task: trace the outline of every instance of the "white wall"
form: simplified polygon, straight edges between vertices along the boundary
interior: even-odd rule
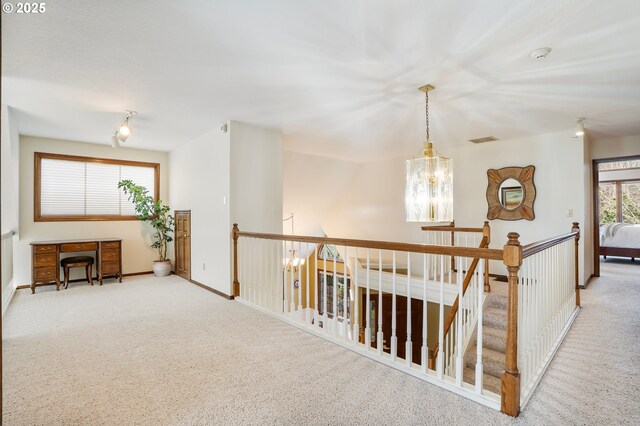
[[[589,155],[582,138],[571,138],[571,130],[527,138],[499,141],[483,144],[471,144],[443,153],[454,160],[454,217],[458,226],[480,227],[486,219],[487,208],[486,193],[488,168],[535,165],[536,169],[534,180],[537,192],[534,208],[536,216],[535,221],[491,221],[492,233],[492,247],[501,247],[507,242],[507,232],[519,232],[521,243],[527,244],[552,236],[569,232],[574,221],[579,222],[583,233],[581,240],[580,264],[584,265],[585,257],[589,263],[583,272],[583,281],[590,276],[592,269],[591,256],[584,256],[589,249],[585,244],[585,234],[591,234],[590,226],[585,226],[589,187],[585,187],[589,172],[584,170],[585,160]],[[322,218],[320,224],[329,236],[409,242],[420,242],[425,239],[418,223],[404,223],[404,197],[405,157],[385,161],[363,164],[349,183],[345,182],[343,191],[334,204]],[[504,274],[504,268],[497,262],[492,265],[492,272]],[[309,168],[306,174],[317,175],[321,171]],[[294,210],[300,207],[285,194]],[[573,217],[567,217],[568,210],[572,210]],[[284,168],[291,168],[291,164],[287,161]]]
[[[228,133],[217,128],[176,148],[170,153],[171,181],[170,188],[172,209],[191,210],[191,274],[193,280],[228,295],[232,294],[231,261],[231,235],[232,223],[237,222],[242,230],[261,232],[277,232],[281,231],[282,211],[282,137],[280,132],[233,121],[228,123]]]
[[[282,229],[283,210],[283,160],[282,133],[278,130],[269,129],[235,121],[231,121],[229,125],[231,149],[231,181],[231,200],[230,224],[237,223],[241,230],[270,233],[280,233]]]
[[[123,221],[100,221],[34,222],[33,194],[34,190],[34,152],[43,152],[94,157],[152,162],[160,164],[160,197],[164,200],[168,200],[168,154],[164,152],[124,148],[114,149],[111,146],[25,136],[20,136],[20,189],[19,240],[16,245],[15,260],[15,278],[18,285],[31,284],[31,253],[29,242],[36,241],[62,239],[78,239],[116,237],[123,239],[123,274],[151,271],[152,261],[157,259],[157,251],[150,248],[152,230],[149,225],[137,220]],[[72,270],[72,278],[79,278],[83,276],[81,270]]]
[[[619,157],[640,155],[640,135],[633,135],[619,138],[591,138],[591,159],[598,159]]]
[[[11,108],[3,104],[1,110],[0,177],[1,215],[0,219],[1,225],[1,233],[4,234],[10,231],[18,232],[19,218],[18,214],[19,198],[19,138],[17,126]],[[14,278],[13,257],[14,244],[18,237],[14,236],[2,241],[2,271],[1,306],[3,314],[8,305],[17,284]]]
[[[283,162],[283,213],[286,218],[292,213],[294,214],[295,227],[294,233],[300,235],[324,236],[327,231],[322,228],[323,218],[330,214],[331,209],[351,182],[362,164],[325,157],[285,151]],[[282,224],[282,232],[286,234],[291,233],[291,220]]]
[[[170,181],[171,207],[175,210],[191,210],[191,279],[229,295],[230,293],[229,249],[230,219],[229,201],[230,187],[230,134],[222,132],[217,128],[182,145],[170,152]]]

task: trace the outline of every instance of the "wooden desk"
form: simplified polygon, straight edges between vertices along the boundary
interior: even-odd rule
[[[58,292],[60,287],[60,253],[95,251],[97,278],[102,285],[103,277],[110,276],[117,277],[122,283],[122,239],[112,238],[103,238],[101,239],[70,240],[36,241],[30,243],[32,250],[32,281],[30,287],[33,295],[35,291],[36,283],[48,283],[55,282]]]

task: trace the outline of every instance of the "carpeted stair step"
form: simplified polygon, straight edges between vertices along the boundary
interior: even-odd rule
[[[506,332],[505,330],[492,327],[483,327],[483,348],[487,348],[502,353],[506,353]],[[476,332],[476,336],[474,336],[473,341],[477,343],[477,330]]]
[[[489,293],[486,299],[485,306],[488,307],[499,308],[506,311],[508,303],[508,297],[504,296],[493,293]]]
[[[501,308],[491,307],[485,307],[483,311],[483,326],[488,327],[492,327],[497,329],[506,330],[507,319],[506,310]]]
[[[499,395],[501,394],[501,379],[497,377],[484,373],[483,376],[483,389],[493,392]],[[463,378],[464,382],[475,385],[475,368],[465,367],[463,374]]]
[[[483,372],[493,376],[499,378],[504,370],[505,364],[505,353],[500,352],[487,348],[483,348],[482,354]],[[475,343],[474,345],[470,347],[465,355],[464,364],[470,368],[475,369],[477,350]]]

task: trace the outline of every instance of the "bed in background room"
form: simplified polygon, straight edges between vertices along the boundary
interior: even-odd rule
[[[600,226],[600,247],[599,254],[606,257],[607,255],[612,256],[630,257],[632,261],[637,257],[640,257],[640,224],[612,223],[608,223]]]

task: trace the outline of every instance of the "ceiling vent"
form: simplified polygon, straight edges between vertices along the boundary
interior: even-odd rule
[[[470,142],[475,143],[484,143],[498,140],[498,138],[491,136],[487,136],[489,137],[484,137],[475,139],[471,139]]]

